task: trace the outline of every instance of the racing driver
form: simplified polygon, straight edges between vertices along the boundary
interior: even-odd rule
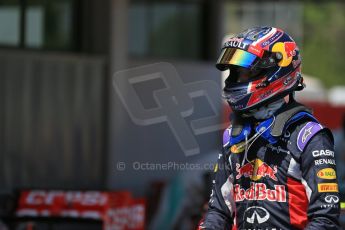
[[[321,125],[313,115],[311,110],[295,101],[294,93],[301,90],[305,87],[301,73],[301,59],[299,49],[293,39],[281,29],[270,27],[256,27],[247,30],[227,40],[222,49],[216,67],[222,71],[229,71],[223,92],[223,96],[227,101],[232,110],[230,127],[226,129],[223,135],[223,147],[222,152],[218,157],[208,210],[198,229],[279,230],[308,229],[326,230],[340,229],[338,218],[340,213],[338,187],[336,175],[336,166],[333,145],[333,137],[330,130]]]

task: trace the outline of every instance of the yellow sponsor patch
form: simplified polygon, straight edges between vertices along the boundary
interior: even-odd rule
[[[336,173],[334,169],[330,168],[325,168],[320,170],[319,170],[317,174],[318,177],[322,179],[336,179]]]
[[[245,147],[245,142],[241,142],[237,144],[236,144],[232,146],[231,146],[230,150],[231,152],[237,154],[235,153],[240,153],[244,151]]]
[[[320,193],[327,192],[338,192],[338,185],[335,183],[321,183],[319,184],[318,185],[318,192],[322,192]]]
[[[214,168],[214,172],[217,172],[218,170],[218,163],[217,163]]]
[[[341,209],[345,209],[345,202],[341,202],[340,205]]]

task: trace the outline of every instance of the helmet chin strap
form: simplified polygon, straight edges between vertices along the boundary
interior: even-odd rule
[[[284,98],[280,99],[267,105],[261,107],[257,109],[253,110],[250,111],[245,114],[241,115],[244,117],[253,117],[258,120],[264,120],[270,118],[282,105],[286,103],[284,99],[282,99]]]

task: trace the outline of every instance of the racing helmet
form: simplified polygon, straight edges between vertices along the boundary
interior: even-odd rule
[[[243,113],[254,110],[282,98],[295,91],[301,90],[305,87],[301,73],[301,59],[298,47],[293,39],[281,29],[272,27],[255,27],[244,31],[228,39],[223,45],[220,56],[216,64],[217,68],[222,71],[229,70],[229,74],[225,81],[225,86],[223,90],[223,96],[228,102],[233,111]],[[245,78],[242,77],[244,72]]]

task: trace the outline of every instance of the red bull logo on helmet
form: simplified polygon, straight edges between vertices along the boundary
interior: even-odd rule
[[[278,64],[279,66],[284,67],[288,66],[292,61],[293,58],[296,54],[297,47],[295,42],[278,42],[274,44],[271,51],[273,52],[277,52],[282,54],[282,59]]]
[[[271,167],[260,159],[255,159],[250,162],[240,167],[240,164],[236,164],[236,170],[237,172],[236,179],[240,179],[242,176],[246,178],[249,178],[254,181],[260,180],[263,177],[267,177],[277,181],[277,177],[275,175],[277,172],[277,166]]]
[[[285,42],[284,45],[285,51],[287,55],[288,59],[289,58],[296,55],[296,50],[295,52],[296,47],[296,43],[294,42]]]

